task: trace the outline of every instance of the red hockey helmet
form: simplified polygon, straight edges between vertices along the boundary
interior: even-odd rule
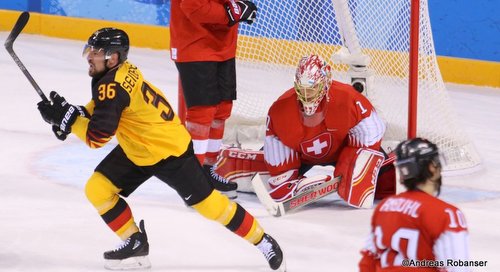
[[[309,116],[315,113],[320,103],[325,96],[330,86],[331,78],[331,67],[319,56],[314,54],[302,58],[299,62],[295,75],[294,86],[299,100],[302,104],[304,113]]]

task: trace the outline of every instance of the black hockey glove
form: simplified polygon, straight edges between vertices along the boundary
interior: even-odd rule
[[[60,130],[58,126],[54,125],[52,125],[52,130],[57,139],[62,141],[66,140],[67,136],[69,133],[64,132]]]
[[[232,26],[241,21],[251,24],[255,21],[256,17],[257,9],[256,5],[251,1],[247,0],[229,0],[224,3],[229,20],[228,26]]]
[[[52,103],[44,101],[39,102],[37,105],[43,119],[48,123],[53,125],[57,127],[59,131],[68,134],[71,132],[71,127],[76,120],[77,115],[85,116],[85,111],[79,106],[75,106],[70,104],[61,96],[57,92],[53,91],[50,94],[50,98]],[[57,134],[53,127],[54,134],[55,132],[57,137]]]

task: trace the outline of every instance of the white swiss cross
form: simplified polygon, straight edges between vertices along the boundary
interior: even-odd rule
[[[325,132],[315,137],[305,141],[300,144],[302,153],[303,154],[312,158],[317,159],[321,159],[329,153],[333,146],[332,137],[329,132]]]
[[[316,155],[318,155],[322,153],[323,148],[327,147],[327,141],[320,141],[320,139],[315,139],[317,140],[314,140],[311,147],[309,147],[306,149],[308,153],[313,153]]]

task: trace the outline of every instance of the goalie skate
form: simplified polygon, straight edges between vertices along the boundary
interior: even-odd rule
[[[104,257],[105,261],[104,268],[111,270],[125,270],[146,269],[152,267],[148,257],[149,251],[149,246],[143,220],[141,220],[139,225],[140,227],[140,231],[133,234],[128,238],[116,249],[104,252]]]

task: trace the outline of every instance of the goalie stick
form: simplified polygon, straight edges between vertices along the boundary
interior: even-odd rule
[[[284,216],[286,214],[308,204],[316,201],[332,193],[337,191],[340,180],[340,176],[314,187],[289,199],[282,202],[277,202],[272,199],[259,174],[256,174],[252,181],[253,186],[256,194],[261,203],[263,204],[270,214],[276,217]]]
[[[32,85],[36,91],[43,101],[49,101],[44,93],[21,61],[13,49],[13,44],[17,37],[22,31],[28,22],[30,16],[29,12],[22,12],[5,42],[4,45],[7,51]]]

